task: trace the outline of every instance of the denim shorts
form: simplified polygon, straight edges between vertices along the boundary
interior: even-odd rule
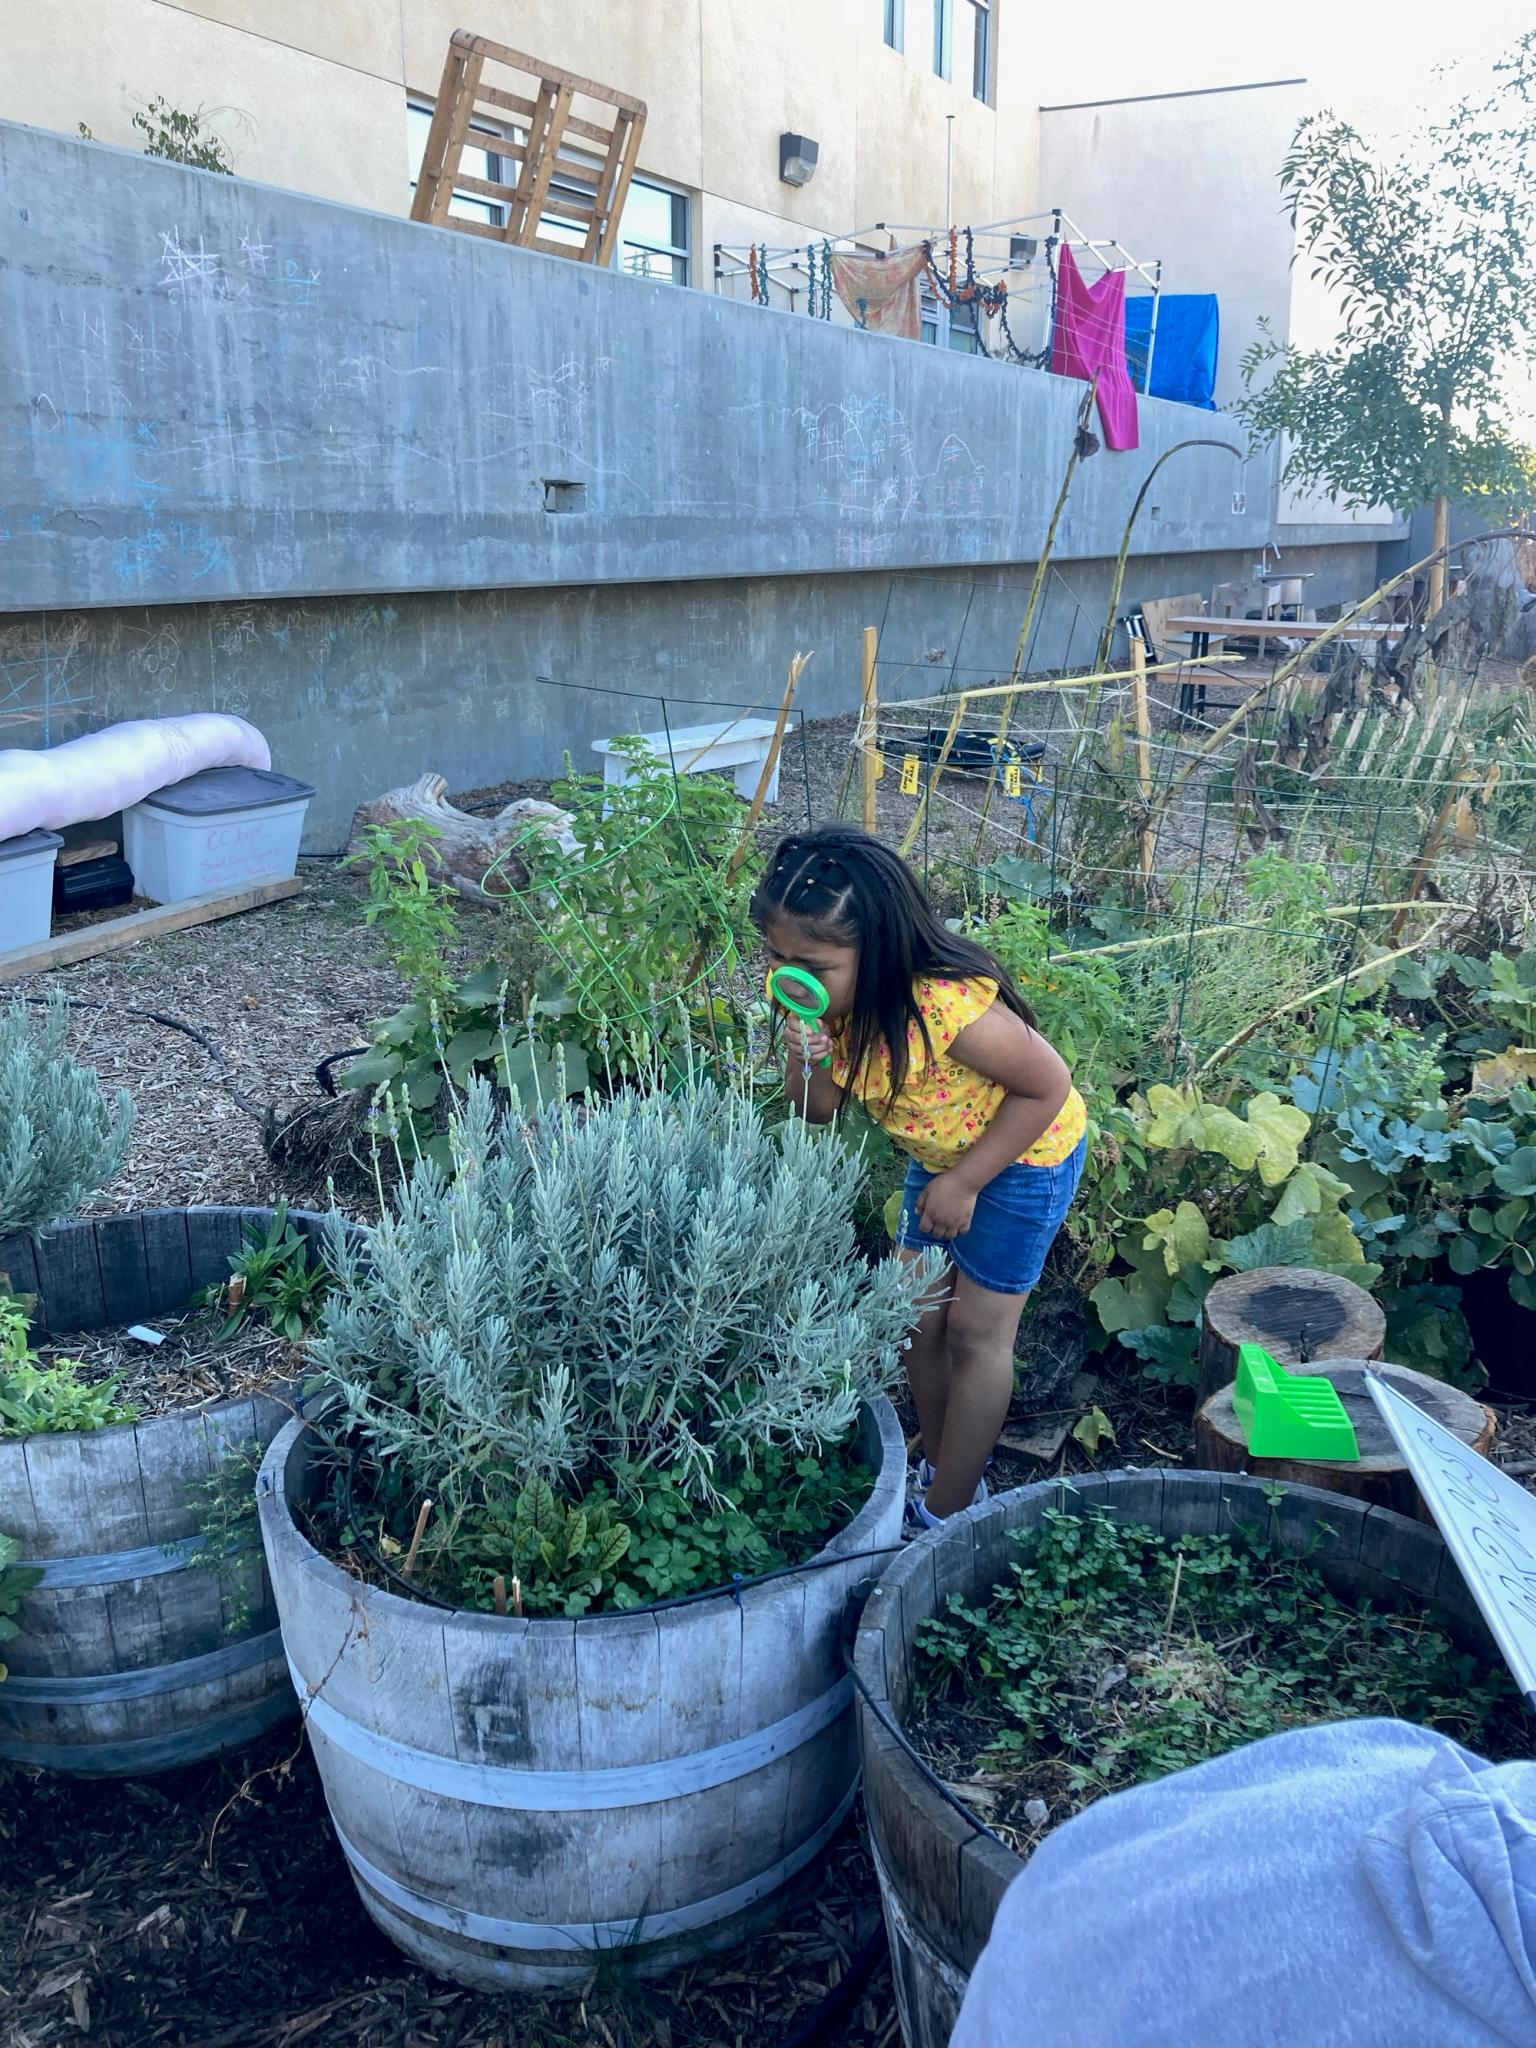
[[[918,1196],[935,1175],[913,1160],[907,1169],[897,1243],[904,1249],[940,1249],[958,1271],[985,1289],[1002,1294],[1025,1294],[1038,1284],[1045,1260],[1073,1201],[1084,1170],[1088,1143],[1086,1135],[1063,1162],[1050,1166],[1016,1163],[1006,1168],[979,1192],[970,1228],[956,1240],[940,1240],[923,1233],[915,1205]]]

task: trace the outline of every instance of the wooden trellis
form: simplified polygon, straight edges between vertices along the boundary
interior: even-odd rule
[[[646,119],[646,103],[462,29],[452,36],[410,213],[414,219],[580,261],[607,264],[611,258]],[[520,164],[515,185],[469,175],[459,169],[465,147],[488,149]],[[500,225],[450,215],[456,191],[497,202],[505,211]],[[487,63],[534,82],[532,97],[484,81]],[[584,230],[580,243],[558,241],[540,230],[550,220]]]

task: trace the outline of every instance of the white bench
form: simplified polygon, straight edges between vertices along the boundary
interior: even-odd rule
[[[740,719],[732,721],[594,741],[591,749],[603,759],[604,783],[621,788],[633,777],[634,767],[631,751],[639,743],[662,764],[670,763],[678,774],[721,768],[733,768],[736,794],[749,801],[755,796],[762,769],[767,759],[776,728],[773,721],[762,719]],[[779,764],[776,760],[765,798],[770,804],[778,798]]]

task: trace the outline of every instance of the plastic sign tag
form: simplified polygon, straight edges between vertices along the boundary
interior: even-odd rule
[[[915,795],[919,794],[920,774],[920,759],[914,754],[908,754],[903,761],[900,784],[900,790],[903,795]]]
[[[1019,797],[1022,793],[1022,776],[1020,766],[1016,763],[1010,763],[1005,766],[1004,777],[1005,793],[1011,797]]]
[[[884,752],[879,749],[874,749],[874,775],[876,780],[882,779],[886,771],[886,760]]]
[[[1364,1381],[1528,1705],[1536,1712],[1536,1499],[1378,1376],[1367,1371]]]

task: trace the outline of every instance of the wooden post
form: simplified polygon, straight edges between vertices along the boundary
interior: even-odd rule
[[[740,867],[759,820],[780,759],[785,731],[800,679],[812,656],[812,652],[797,652],[792,658],[772,740],[761,770],[756,790],[728,865],[726,878],[728,882],[734,878]]]
[[[863,635],[861,711],[859,741],[862,784],[862,827],[868,833],[874,834],[876,827],[876,787],[877,771],[876,748],[878,707],[877,692],[877,660],[878,632],[875,627],[865,627]]]
[[[1136,735],[1137,773],[1143,812],[1140,840],[1140,868],[1143,890],[1148,888],[1152,879],[1155,832],[1151,819],[1152,782],[1150,756],[1150,726],[1146,672],[1146,645],[1138,635],[1132,635],[1131,642],[1133,673],[1132,690]]]
[[[1235,1411],[1233,1387],[1222,1388],[1196,1413],[1196,1465],[1213,1472],[1246,1472],[1258,1478],[1320,1488],[1428,1521],[1416,1484],[1364,1384],[1368,1368],[1480,1456],[1487,1456],[1495,1435],[1494,1413],[1460,1390],[1411,1369],[1354,1356],[1337,1356],[1290,1368],[1305,1375],[1326,1377],[1335,1387],[1355,1429],[1360,1456],[1357,1461],[1251,1458]]]
[[[1196,1405],[1201,1405],[1236,1376],[1238,1347],[1245,1342],[1261,1344],[1283,1367],[1292,1367],[1321,1355],[1379,1358],[1384,1354],[1385,1314],[1365,1290],[1340,1276],[1302,1268],[1272,1267],[1224,1276],[1211,1287],[1204,1301]]]

